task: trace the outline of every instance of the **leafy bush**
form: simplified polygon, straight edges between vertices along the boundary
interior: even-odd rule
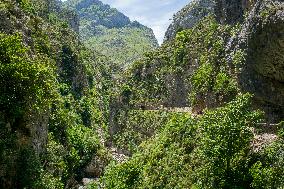
[[[22,43],[21,35],[10,35],[0,34],[0,87],[2,91],[0,95],[0,103],[1,111],[5,110],[6,114],[11,118],[21,116],[23,113],[32,109],[43,109],[49,106],[55,90],[55,75],[53,67],[45,57],[37,57],[34,59],[29,58],[28,54],[28,50]]]
[[[19,3],[21,7],[25,12],[30,13],[35,13],[34,7],[33,6],[31,2],[29,1],[31,0],[16,0],[17,3]]]
[[[234,28],[229,26],[221,25],[215,20],[213,16],[207,16],[191,29],[184,30],[179,32],[174,40],[165,42],[160,48],[155,51],[146,54],[143,59],[136,61],[126,73],[124,79],[124,84],[130,86],[131,93],[129,103],[135,107],[143,105],[147,107],[163,105],[172,107],[177,106],[186,106],[201,107],[201,109],[215,107],[220,105],[233,99],[239,91],[237,85],[235,78],[234,66],[229,66],[226,60],[225,47],[225,43],[227,39],[231,34]],[[241,58],[236,55],[236,58]]]
[[[65,20],[52,10],[58,1],[53,0],[49,1],[41,0],[17,0],[17,3],[8,0],[0,3],[0,7],[5,9],[4,14],[11,25],[11,31],[17,30],[24,33],[23,36],[17,33],[9,35],[0,33],[0,146],[0,165],[1,169],[0,188],[33,188],[60,189],[66,187],[68,180],[72,178],[80,180],[83,175],[83,170],[94,156],[104,159],[104,148],[99,143],[96,130],[101,127],[105,127],[106,115],[101,112],[107,108],[105,102],[108,97],[106,93],[109,89],[108,83],[112,73],[108,73],[105,64],[106,60],[87,50],[79,44],[77,34],[67,27]],[[40,136],[44,144],[45,136],[48,120],[48,142],[46,146],[40,146],[40,151],[34,140]],[[18,22],[18,17],[28,18],[26,22]],[[88,83],[87,78],[92,77],[92,81]],[[44,132],[34,133],[39,130]],[[37,10],[36,15],[32,11]]]
[[[252,139],[252,134],[250,128],[256,124],[261,116],[260,112],[250,110],[250,95],[242,95],[232,102],[223,107],[211,111],[207,111],[204,115],[198,118],[192,118],[188,115],[182,114],[173,116],[167,123],[164,129],[154,138],[142,144],[139,152],[135,154],[129,161],[121,164],[110,166],[107,170],[102,181],[106,188],[195,188],[249,188],[252,178],[249,171],[250,167],[253,163],[253,159],[250,155],[250,143]]]
[[[156,110],[158,111],[152,110],[154,111],[148,110],[149,111],[141,110],[130,110],[126,112],[121,112],[117,117],[117,122],[118,132],[117,130],[112,139],[115,145],[121,149],[127,150],[128,152],[133,153],[137,151],[139,145],[144,141],[150,138],[161,131],[166,123],[168,122],[175,113],[168,112],[162,111]]]
[[[43,171],[40,176],[40,179],[38,179],[35,185],[35,188],[48,189],[64,189],[64,185],[61,180],[62,179],[58,177],[54,177],[51,173],[47,172],[45,172]]]
[[[243,95],[235,101],[231,102],[223,108],[219,108],[215,111],[209,111],[200,119],[198,124],[200,129],[199,147],[197,151],[197,156],[199,160],[198,164],[202,164],[195,171],[198,186],[199,184],[201,188],[242,188],[247,186],[250,182],[249,170],[250,162],[249,151],[250,153],[250,144],[253,138],[251,127],[254,127],[261,117],[261,113],[252,111],[250,109],[250,95]]]
[[[253,180],[252,185],[254,188],[265,189],[275,188],[279,189],[284,188],[284,178],[283,174],[284,170],[284,143],[283,139],[278,139],[278,140],[274,142],[262,150],[260,154],[261,156],[260,160],[253,165],[250,171],[253,177]]]

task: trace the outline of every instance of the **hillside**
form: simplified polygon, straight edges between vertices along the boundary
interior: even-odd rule
[[[283,44],[283,2],[275,0],[257,1],[205,1],[194,1],[177,13],[166,35],[166,40],[162,46],[156,50],[149,53],[130,67],[125,73],[118,93],[110,109],[113,114],[110,124],[110,132],[114,144],[132,156],[128,161],[108,167],[100,185],[106,188],[169,188],[282,188],[284,184],[283,175],[283,121],[284,117],[283,94]],[[206,9],[203,13],[196,11]]]
[[[284,189],[284,57],[284,2],[280,0],[247,1],[239,0],[194,0],[176,14],[161,46],[154,48],[156,43],[151,30],[136,22],[132,22],[123,14],[97,0],[72,0],[64,3],[57,0],[0,0],[0,188],[9,189],[154,189],[226,189],[230,188],[255,189]],[[144,46],[144,38],[147,42],[147,54],[139,48]],[[135,41],[139,47],[133,46],[134,37],[143,40]],[[121,41],[114,41],[113,35],[120,37]]]
[[[1,91],[0,102],[0,188],[8,189],[13,188],[71,188],[77,186],[84,175],[91,174],[84,170],[93,157],[101,157],[106,163],[109,159],[104,146],[99,141],[97,131],[98,127],[103,128],[106,122],[104,116],[107,112],[106,108],[112,75],[111,64],[104,56],[89,50],[82,45],[77,34],[72,28],[76,20],[76,14],[63,9],[58,1],[20,1],[6,0],[0,2],[0,22],[1,26],[0,33],[0,85]],[[99,171],[92,174],[101,174]]]
[[[86,46],[98,52],[100,52],[122,67],[124,67],[130,64],[134,61],[142,57],[144,53],[152,50],[158,46],[158,44],[152,30],[136,21],[130,21],[130,19],[116,9],[104,4],[98,0],[70,0],[65,2],[65,7],[76,11],[79,17],[79,31],[80,37]]]

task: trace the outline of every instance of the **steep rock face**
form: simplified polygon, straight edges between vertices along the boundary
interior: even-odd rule
[[[249,0],[217,0],[216,3],[216,5],[214,9],[215,15],[218,21],[222,24],[233,24],[239,21],[242,21],[244,16],[245,6],[246,8],[246,2]]]
[[[178,32],[182,30],[191,28],[204,17],[211,13],[213,13],[214,5],[215,4],[213,0],[195,0],[186,6],[175,15],[174,16],[173,21],[168,28],[165,34],[165,41],[170,40],[171,40],[176,37],[177,32]]]
[[[10,114],[6,107],[3,107],[3,99],[1,99],[0,112],[0,136],[1,140],[0,161],[0,187],[9,188],[17,188],[22,186],[17,185],[17,181],[21,180],[20,172],[22,172],[19,167],[24,166],[28,164],[25,154],[29,152],[30,160],[35,159],[44,153],[46,148],[49,116],[49,110],[47,106],[41,111],[35,111],[27,109],[26,111],[16,116]],[[32,46],[36,43],[32,37],[33,33],[33,29],[29,24],[38,19],[26,13],[16,2],[10,1],[5,1],[0,8],[0,34],[6,34],[11,35],[17,33],[21,34],[24,46]],[[12,85],[16,84],[11,81],[11,83],[0,81],[1,89],[1,94],[10,92],[5,85],[8,84]],[[35,99],[24,99],[24,102],[18,102],[18,106],[25,104],[29,105],[34,103]],[[3,67],[3,54],[1,57],[0,63]],[[36,56],[31,48],[30,54],[36,57]],[[25,58],[25,52],[21,55]],[[15,94],[9,94],[12,96],[18,96]]]
[[[267,113],[275,116],[276,117],[270,116],[271,120],[283,117],[284,113],[284,35],[284,4],[282,1],[274,0],[268,0],[264,1],[258,1],[242,26],[242,28],[238,35],[231,40],[228,46],[233,52],[241,51],[244,52],[244,61],[240,66],[241,68],[238,79],[240,85],[243,90],[253,93],[258,103]]]
[[[47,140],[47,127],[48,117],[49,117],[47,112],[41,114],[33,112],[25,112],[27,113],[20,118],[20,120],[15,119],[11,120],[4,118],[1,120],[5,123],[8,130],[13,130],[13,127],[17,128],[17,124],[22,123],[20,124],[25,125],[26,129],[28,130],[30,143],[34,148],[36,152],[40,154],[43,150]],[[31,28],[28,27],[28,23],[32,21],[33,17],[32,19],[29,15],[22,11],[20,7],[16,4],[11,4],[10,9],[0,9],[0,26],[1,24],[0,32],[5,34],[22,33],[24,42],[27,45],[33,45],[32,33]],[[19,138],[26,137],[24,132],[20,131],[18,133]],[[2,106],[0,109],[0,114],[5,115],[5,109],[2,113]]]
[[[39,16],[46,19],[50,19],[52,16],[56,15],[60,17],[60,19],[62,19],[66,21],[73,30],[77,33],[79,33],[79,18],[77,14],[74,11],[63,8],[63,4],[62,1],[58,0],[29,0],[37,14]]]
[[[8,1],[7,4],[4,5],[8,6],[10,3],[10,9],[4,7],[0,9],[0,23],[1,27],[0,28],[0,32],[8,34],[11,34],[15,32],[19,32],[23,34],[24,35],[24,39],[27,44],[31,44],[32,40],[31,39],[31,32],[30,28],[26,27],[29,22],[30,22],[31,18],[21,10],[19,6]]]
[[[258,1],[232,1],[226,0],[211,2],[211,10],[216,14],[208,20],[216,19],[217,23],[213,22],[199,26],[207,18],[190,22],[185,20],[192,15],[180,17],[180,23],[187,23],[190,30],[181,32],[176,37],[174,32],[170,33],[174,39],[162,45],[157,54],[149,56],[149,58],[132,70],[135,81],[134,86],[141,81],[148,82],[149,87],[144,84],[136,85],[142,89],[149,90],[138,104],[143,108],[152,108],[161,105],[172,107],[183,107],[192,105],[195,113],[202,113],[203,109],[217,107],[226,102],[230,101],[240,90],[254,94],[255,98],[255,105],[267,112],[267,116],[272,122],[283,118],[283,90],[283,2],[274,0]],[[181,72],[173,76],[169,70],[164,74],[164,70],[171,68],[176,68],[182,63]],[[193,35],[200,32],[206,34],[199,36]],[[237,59],[241,59],[242,63],[236,64]],[[164,55],[173,53],[169,58]],[[195,10],[188,7],[183,10]],[[210,41],[206,47],[205,42],[206,40]],[[150,104],[145,103],[149,97]],[[249,17],[244,21],[246,13]],[[218,49],[218,53],[211,52]],[[203,1],[195,1],[193,4]],[[174,22],[178,28],[178,22]],[[153,81],[155,77],[160,79]],[[209,37],[213,32],[214,36]],[[182,15],[182,11],[177,15]],[[197,46],[201,44],[200,49]],[[227,64],[233,61],[233,64]],[[194,52],[198,52],[197,56]],[[205,62],[205,57],[208,58]]]

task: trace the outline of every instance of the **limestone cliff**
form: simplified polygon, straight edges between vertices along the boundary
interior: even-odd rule
[[[215,2],[212,0],[194,0],[174,15],[173,20],[173,21],[168,28],[165,34],[165,38],[164,39],[165,41],[174,39],[177,33],[177,32],[182,31],[182,30],[191,28],[195,25],[203,18],[214,11],[214,6]]]
[[[244,54],[244,62],[240,65],[241,69],[238,78],[239,83],[242,90],[247,91],[255,95],[258,104],[259,104],[272,116],[271,119],[274,119],[273,115],[280,119],[284,114],[284,56],[283,58],[284,50],[284,3],[280,1],[265,0],[267,1],[257,1],[252,10],[248,14],[248,16],[242,25],[240,30],[236,36],[232,37],[228,44],[228,51],[234,53],[242,51]]]
[[[174,21],[169,28],[165,38],[165,42],[160,49],[133,67],[130,85],[137,87],[145,86],[139,90],[145,90],[147,95],[140,99],[138,104],[151,108],[162,105],[172,107],[192,106],[196,112],[202,112],[203,109],[217,107],[228,101],[239,92],[251,92],[255,97],[255,106],[262,109],[267,113],[267,118],[273,121],[283,118],[283,50],[283,2],[278,0],[252,1],[243,0],[237,1],[224,0],[216,1],[206,1],[198,0],[188,5],[174,17]],[[148,85],[141,82],[148,81]],[[205,11],[196,11],[200,9]]]

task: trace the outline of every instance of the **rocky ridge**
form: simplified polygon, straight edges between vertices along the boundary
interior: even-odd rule
[[[81,40],[90,48],[95,51],[100,52],[117,64],[122,68],[126,67],[141,57],[145,52],[150,51],[158,47],[158,43],[151,28],[145,26],[136,21],[132,21],[122,13],[106,4],[105,4],[98,0],[70,0],[65,2],[64,1],[64,6],[68,9],[75,11],[79,17],[79,32]]]
[[[164,40],[166,41],[174,39],[177,33],[182,30],[192,28],[198,22],[203,18],[209,14],[213,13],[214,11],[214,7],[215,3],[214,0],[194,0],[183,8],[183,9],[176,13],[173,18],[173,21],[168,28],[165,34]]]

